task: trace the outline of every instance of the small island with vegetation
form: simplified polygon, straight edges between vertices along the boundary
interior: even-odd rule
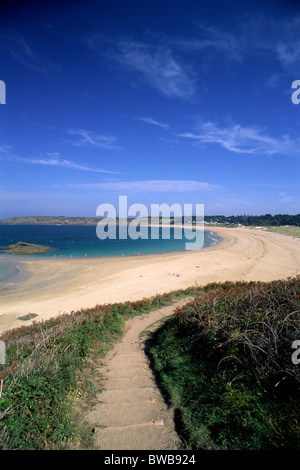
[[[0,254],[3,250],[4,253],[14,255],[26,255],[41,254],[50,252],[53,249],[50,247],[42,246],[21,241],[14,244],[9,245],[0,247]]]

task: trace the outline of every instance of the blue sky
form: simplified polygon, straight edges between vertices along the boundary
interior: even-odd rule
[[[104,203],[118,204],[119,195],[127,195],[129,204],[175,203],[204,204],[205,215],[217,215],[299,213],[300,106],[292,103],[292,82],[300,79],[300,9],[294,1],[237,2],[174,0],[148,1],[112,0],[106,1],[16,2],[12,0],[2,7],[0,23],[0,79],[6,84],[6,104],[0,104],[0,217],[35,215],[94,216],[98,205]]]

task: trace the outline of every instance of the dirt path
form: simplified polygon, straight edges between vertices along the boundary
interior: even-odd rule
[[[98,395],[98,402],[85,418],[95,431],[94,449],[99,450],[173,450],[178,449],[180,442],[175,430],[173,412],[167,406],[157,386],[146,355],[144,349],[145,344],[140,335],[146,328],[149,332],[157,328],[161,320],[165,317],[172,314],[176,306],[186,304],[188,298],[171,306],[164,307],[147,314],[130,319],[127,323],[125,334],[107,357],[105,366],[98,369],[100,375],[105,374],[104,391]]]

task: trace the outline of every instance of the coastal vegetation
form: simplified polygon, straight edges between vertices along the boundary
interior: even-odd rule
[[[182,438],[188,448],[198,449],[265,450],[300,448],[300,430],[299,426],[300,406],[299,400],[300,386],[300,366],[292,345],[300,338],[300,278],[283,281],[276,281],[269,283],[228,283],[209,287],[192,301],[180,309],[155,333],[149,351],[163,390],[171,406],[175,408],[180,417]]]
[[[300,227],[296,226],[277,226],[279,227],[273,226],[269,226],[271,227],[265,227],[262,229],[269,231],[270,231],[281,234],[282,235],[286,235],[298,238],[300,238]]]
[[[114,343],[122,336],[126,319],[134,315],[140,315],[187,296],[193,300],[180,309],[147,339],[147,350],[161,388],[170,405],[176,410],[183,447],[191,449],[263,449],[300,448],[299,419],[300,366],[292,362],[292,342],[299,340],[300,322],[300,278],[269,282],[217,283],[175,291],[138,301],[96,306],[5,332],[0,338],[6,345],[6,363],[0,366],[0,449],[53,449],[76,448],[78,444],[86,448],[91,444],[92,434],[78,414],[78,403],[88,404],[94,393],[93,373]]]
[[[97,363],[97,367],[116,340],[122,336],[126,319],[133,315],[139,315],[173,302],[182,296],[194,295],[198,289],[193,288],[183,291],[177,291],[134,302],[119,303],[108,305],[98,305],[93,308],[62,315],[44,322],[35,322],[31,325],[7,331],[0,336],[0,340],[4,342],[6,351],[6,364],[0,364],[0,450],[13,449],[29,450],[50,449],[61,449],[74,443],[88,443],[91,437],[91,431],[80,424],[76,410],[77,402],[87,397],[93,397],[93,386],[90,379],[85,379],[85,372],[89,367],[93,357]]]

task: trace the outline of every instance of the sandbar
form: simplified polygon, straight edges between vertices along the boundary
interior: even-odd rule
[[[188,251],[177,253],[115,258],[53,259],[31,259],[24,261],[26,268],[26,274],[21,282],[6,282],[0,284],[0,334],[7,330],[27,325],[35,321],[43,321],[61,314],[92,307],[98,304],[103,304],[136,300],[192,286],[202,286],[212,282],[237,281],[269,281],[293,277],[300,274],[300,239],[259,229],[218,227],[208,228],[222,238],[217,245],[197,251]],[[27,322],[19,318],[26,316]]]

